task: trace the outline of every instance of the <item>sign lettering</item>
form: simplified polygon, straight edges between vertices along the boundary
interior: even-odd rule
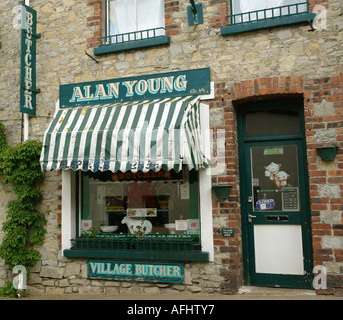
[[[108,80],[88,82],[83,83],[60,86],[60,104],[61,108],[74,107],[106,103],[125,102],[139,100],[151,100],[159,98],[163,98],[179,96],[210,94],[210,68],[204,69],[200,69],[174,72],[152,75],[119,79]]]
[[[26,5],[22,5],[22,17],[21,40],[21,59],[20,104],[20,112],[29,114],[34,115],[36,114],[36,95],[37,91],[36,86],[36,17],[36,11]]]
[[[183,282],[184,276],[184,265],[179,263],[171,264],[173,263],[156,263],[134,262],[112,261],[104,261],[88,261],[88,278],[108,279],[117,280],[147,281],[174,283],[179,283]]]

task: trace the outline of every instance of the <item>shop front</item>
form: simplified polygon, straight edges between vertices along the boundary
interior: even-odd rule
[[[88,259],[88,278],[116,279],[169,282],[183,282],[183,265],[178,261],[213,261],[213,247],[209,118],[208,106],[199,102],[199,94],[210,94],[209,68],[189,71],[75,84],[60,87],[60,106],[46,131],[41,158],[42,171],[62,170],[62,249],[64,257]],[[142,262],[133,264],[130,259]],[[105,261],[92,259],[116,259]],[[172,261],[165,265],[164,261]]]

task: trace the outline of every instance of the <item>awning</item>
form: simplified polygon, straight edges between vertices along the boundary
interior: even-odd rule
[[[191,170],[209,166],[210,161],[204,156],[202,144],[200,121],[200,109],[198,103],[198,97],[182,97],[145,101],[98,105],[90,107],[67,109],[59,109],[56,113],[45,134],[41,159],[41,166],[43,171],[58,170],[107,171],[141,171],[146,172],[150,170],[157,171],[161,169],[180,171],[184,163]]]

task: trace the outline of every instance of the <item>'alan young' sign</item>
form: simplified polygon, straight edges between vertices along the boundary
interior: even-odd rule
[[[108,80],[88,82],[68,85],[60,85],[60,104],[61,108],[85,106],[90,105],[141,100],[151,100],[159,98],[163,98],[179,96],[194,95],[201,95],[210,93],[210,68],[199,69],[166,73],[135,77]]]

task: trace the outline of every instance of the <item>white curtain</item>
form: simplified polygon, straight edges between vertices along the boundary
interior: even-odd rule
[[[137,30],[144,30],[163,27],[165,26],[164,0],[136,0],[138,4],[137,17]]]
[[[240,5],[241,11],[242,13],[254,11],[258,10],[265,9],[266,4],[266,0],[240,0]]]
[[[282,5],[283,1],[284,0],[240,0],[240,9],[241,13],[246,13],[261,10],[280,7]],[[267,18],[278,16],[280,15],[280,9],[270,9],[272,10],[268,10],[264,13],[263,11],[258,13],[244,14],[243,17],[243,21],[249,21]],[[240,22],[242,20],[238,21],[236,17],[236,22]]]
[[[162,27],[165,25],[164,18],[164,0],[111,0],[109,3],[109,34],[114,35],[150,29]],[[140,33],[130,35],[130,39],[128,36],[118,37],[117,42],[125,41],[143,38],[147,38],[148,36],[147,31],[142,34]],[[162,31],[159,30],[157,35],[164,34],[164,30]],[[150,31],[149,36],[154,35]]]
[[[134,14],[135,13],[134,0],[113,0],[109,2],[109,13],[110,35],[116,34],[120,34],[135,31]]]
[[[243,12],[241,13],[254,11],[278,7],[282,5],[283,0],[240,0],[240,4],[241,12]]]

